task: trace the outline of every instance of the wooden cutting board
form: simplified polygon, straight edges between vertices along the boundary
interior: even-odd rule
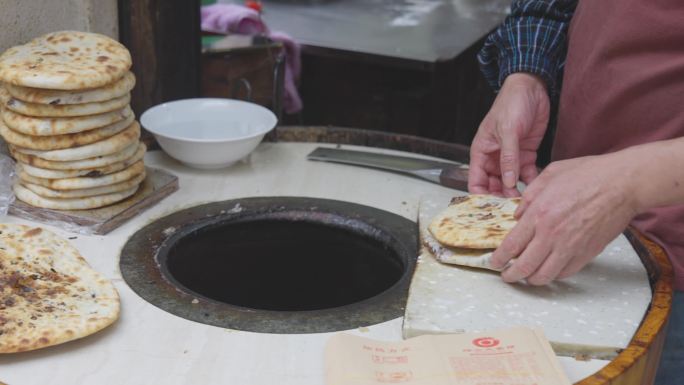
[[[17,200],[10,206],[9,213],[15,216],[60,227],[66,230],[84,234],[105,234],[120,226],[129,219],[155,204],[178,189],[178,179],[175,175],[163,170],[147,167],[145,179],[138,190],[134,195],[119,203],[97,209],[85,210],[54,210],[35,207]]]
[[[407,338],[423,334],[475,332],[515,326],[541,327],[558,355],[611,359],[627,346],[650,305],[651,295],[647,272],[635,251],[623,234],[607,246],[596,259],[575,276],[543,287],[504,283],[497,272],[451,265],[441,264],[423,246],[412,280],[403,325],[403,336]],[[429,234],[427,228],[432,218],[447,206],[453,195],[423,197],[419,210],[419,226],[422,242]]]

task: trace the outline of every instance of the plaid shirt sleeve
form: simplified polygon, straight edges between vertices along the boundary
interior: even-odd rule
[[[578,0],[515,0],[511,7],[511,13],[500,27],[488,36],[482,49],[477,56],[483,74],[492,87],[498,91],[508,75],[518,72],[525,72],[537,75],[544,79],[551,95],[555,95],[559,92],[567,47],[567,30]]]

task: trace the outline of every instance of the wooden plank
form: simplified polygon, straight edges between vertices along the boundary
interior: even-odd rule
[[[134,195],[119,203],[97,209],[87,210],[53,210],[34,207],[18,200],[13,203],[9,210],[10,214],[26,219],[58,226],[71,231],[82,233],[105,234],[120,226],[129,219],[155,204],[178,189],[178,178],[174,175],[160,169],[147,168],[147,175],[140,188]]]

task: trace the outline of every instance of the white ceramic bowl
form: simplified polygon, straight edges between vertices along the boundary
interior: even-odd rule
[[[237,100],[214,98],[197,98],[168,102],[153,107],[144,112],[140,119],[141,125],[153,134],[164,151],[172,157],[191,167],[207,169],[213,169],[227,167],[246,156],[253,151],[267,133],[277,125],[277,118],[270,110],[255,104]]]

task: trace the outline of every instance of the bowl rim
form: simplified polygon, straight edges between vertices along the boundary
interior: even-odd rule
[[[143,127],[154,135],[183,142],[200,143],[216,143],[233,142],[255,138],[264,135],[274,129],[278,124],[278,118],[270,109],[255,103],[236,99],[224,98],[201,98],[187,98],[161,103],[151,107],[144,111],[140,117],[140,123]],[[200,102],[203,101],[211,101],[226,102],[234,104],[238,104],[247,105],[263,112],[272,120],[272,124],[266,125],[267,129],[260,130],[254,133],[239,137],[235,137],[222,139],[198,139],[166,134],[150,129],[145,123],[145,116],[151,116],[148,113],[177,104],[183,104],[189,102]]]

